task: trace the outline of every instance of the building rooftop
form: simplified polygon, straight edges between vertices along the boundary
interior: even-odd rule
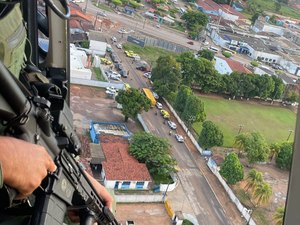
[[[243,64],[239,62],[228,58],[223,57],[219,57],[222,59],[226,61],[229,66],[232,70],[233,71],[244,73],[251,73],[251,71],[247,69],[247,68],[243,66]]]
[[[204,10],[209,11],[217,11],[222,8],[220,5],[211,0],[197,0],[197,5],[203,8]]]
[[[251,34],[244,35],[236,33],[231,33],[227,31],[220,31],[219,34],[222,38],[229,41],[233,40],[246,43],[254,49],[258,51],[261,51],[272,54],[276,54],[277,49],[278,50],[276,46],[272,44],[273,43],[268,40],[264,40],[261,38],[256,38],[252,36],[251,35]]]
[[[139,163],[134,157],[129,154],[129,144],[127,139],[110,135],[103,135],[100,137],[100,141],[102,148],[103,152],[107,161],[103,162],[103,166],[107,180],[115,180],[136,181],[151,181],[151,177],[147,168],[144,163]]]

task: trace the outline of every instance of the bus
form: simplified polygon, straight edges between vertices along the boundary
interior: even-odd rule
[[[153,95],[151,90],[147,88],[143,88],[143,91],[146,96],[151,102],[151,107],[154,107],[156,104],[156,100]]]
[[[222,50],[225,51],[229,52],[233,55],[236,55],[236,51],[233,50],[225,47],[222,47]]]

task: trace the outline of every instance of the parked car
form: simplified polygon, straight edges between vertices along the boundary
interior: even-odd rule
[[[159,28],[160,28],[160,24],[157,24],[156,27]]]
[[[117,38],[113,36],[112,35],[111,39],[113,42],[117,42]]]
[[[120,28],[122,29],[118,30],[118,33],[124,34],[129,32],[124,29],[125,28]]]
[[[152,93],[155,99],[159,99],[159,96],[156,92],[152,91]]]
[[[121,61],[118,56],[114,53],[112,53],[111,56],[112,61],[115,63],[120,63]]]
[[[122,77],[127,78],[128,76],[128,74],[126,70],[122,68],[119,72]]]
[[[167,120],[167,123],[170,128],[175,130],[177,127],[177,125],[173,122],[169,120],[168,122]]]
[[[112,62],[105,58],[100,58],[101,62],[107,65],[111,65],[112,63]]]
[[[194,45],[194,42],[192,41],[188,41],[187,44]]]
[[[175,137],[178,142],[183,143],[184,141],[184,139],[182,135],[176,134],[175,133]]]
[[[105,12],[103,11],[104,12],[99,11],[101,12],[97,12],[97,16],[98,15],[105,17],[107,16]]]
[[[115,87],[111,86],[110,87],[106,87],[106,90],[112,92],[112,93],[116,93],[117,91],[117,89]]]
[[[161,111],[160,111],[162,116],[164,116],[162,117],[166,119],[170,118],[170,115],[168,111],[162,109]]]
[[[156,102],[156,106],[158,109],[162,109],[162,104],[160,102]]]
[[[144,77],[145,77],[149,79],[151,79],[152,75],[151,72],[146,72],[145,74],[144,72]]]
[[[122,49],[122,44],[120,43],[115,46],[119,49]]]

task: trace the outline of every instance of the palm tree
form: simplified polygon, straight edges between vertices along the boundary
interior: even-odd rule
[[[240,148],[239,149],[244,151],[245,149],[245,145],[247,138],[248,137],[244,134],[240,134],[236,136],[235,139],[235,143],[234,143],[236,147]]]
[[[267,183],[265,182],[263,182],[257,186],[254,192],[254,196],[256,200],[258,205],[267,203],[272,195],[272,190],[271,186]]]
[[[251,189],[252,191],[256,191],[255,190],[263,181],[263,177],[262,173],[257,171],[258,170],[253,169],[252,168],[247,176],[246,181],[247,183],[245,187],[247,191],[248,190]]]
[[[275,157],[277,157],[278,154],[280,150],[280,145],[278,143],[274,143],[270,145],[270,156],[269,158],[271,163]]]
[[[284,207],[279,207],[278,209],[277,207],[275,214],[273,216],[273,220],[274,220],[276,225],[283,225],[283,221],[285,209]]]

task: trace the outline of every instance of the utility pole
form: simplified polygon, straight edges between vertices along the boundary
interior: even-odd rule
[[[86,0],[86,2],[84,10],[85,14],[87,12],[88,0]]]
[[[293,131],[294,130],[289,130],[289,134],[286,141],[289,141],[289,139]]]
[[[238,135],[239,134],[240,134],[241,131],[244,126],[245,125],[239,125]]]

